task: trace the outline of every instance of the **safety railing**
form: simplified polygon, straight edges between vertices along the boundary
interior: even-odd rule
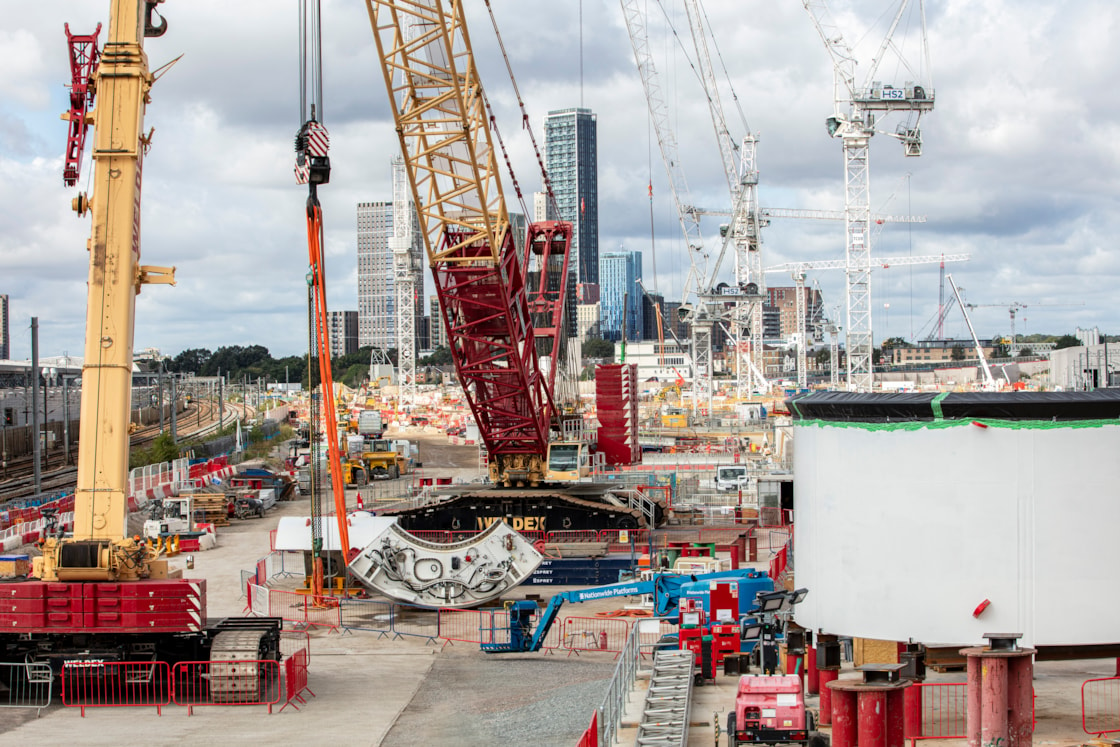
[[[64,706],[79,708],[84,718],[86,708],[101,707],[155,707],[158,714],[170,701],[168,663],[156,661],[136,662],[101,662],[92,660],[67,662],[63,666],[61,680],[61,698]]]
[[[300,629],[315,627],[325,628],[330,632],[339,632],[342,626],[340,605],[337,600],[326,599],[323,604],[317,604],[310,595],[268,588],[263,586],[251,585],[249,589],[249,608],[252,614],[260,616],[278,617]]]
[[[306,699],[302,696],[305,692],[315,698],[315,693],[308,687],[308,678],[309,654],[308,649],[300,649],[284,661],[284,687],[286,700],[280,711],[290,705],[296,710],[300,710],[296,703],[306,704]]]
[[[272,660],[245,660],[239,661],[178,662],[171,671],[172,691],[172,703],[188,708],[188,715],[192,715],[194,706],[225,705],[264,705],[272,713],[272,706],[280,701],[282,694],[279,663]]]
[[[915,683],[911,686],[918,689],[919,694],[920,712],[913,714],[910,720],[914,733],[905,734],[912,747],[918,740],[935,739],[965,739],[967,735],[967,683]]]
[[[22,663],[6,663],[0,663],[0,675],[6,688],[0,690],[0,708],[21,708],[36,709],[36,715],[51,704],[54,679],[50,664],[44,662]]]
[[[1083,682],[1081,693],[1082,703],[1082,722],[1085,733],[1099,736],[1106,734],[1120,732],[1120,676],[1116,677],[1092,679]]]
[[[622,650],[617,658],[617,663],[602,703],[597,711],[598,725],[598,744],[603,745],[613,744],[641,665],[641,649],[639,643],[639,626],[633,625]]]

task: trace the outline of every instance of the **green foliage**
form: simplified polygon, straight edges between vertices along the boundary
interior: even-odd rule
[[[448,347],[438,347],[428,356],[419,360],[417,364],[427,366],[442,366],[451,365],[453,361],[452,353]]]
[[[829,349],[819,349],[815,355],[815,361],[818,366],[829,365],[831,358],[831,354]]]
[[[951,360],[958,361],[962,361],[966,358],[964,349],[960,344],[954,345],[951,351]]]
[[[1006,358],[1010,356],[1009,348],[1006,342],[1002,339],[994,339],[992,342],[992,351],[991,358]]]
[[[590,338],[582,344],[582,356],[585,358],[599,358],[613,361],[614,358],[615,346],[612,342],[598,338]]]
[[[881,348],[885,350],[889,349],[904,348],[909,348],[914,346],[902,337],[892,337],[885,340],[881,343]]]
[[[1024,346],[1020,348],[1018,353],[1018,357],[1028,357],[1033,355],[1033,352],[1030,347]]]
[[[1055,349],[1061,349],[1080,346],[1080,342],[1074,335],[1066,334],[1059,337],[1055,340]]]

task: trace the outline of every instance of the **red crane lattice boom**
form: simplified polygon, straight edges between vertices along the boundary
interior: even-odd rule
[[[87,114],[93,106],[96,92],[91,79],[97,69],[100,59],[97,40],[101,27],[100,22],[92,34],[80,35],[70,33],[68,23],[64,26],[69,48],[72,79],[70,95],[70,110],[62,117],[68,119],[69,123],[64,169],[64,185],[75,186],[79,178],[85,139],[89,124]]]

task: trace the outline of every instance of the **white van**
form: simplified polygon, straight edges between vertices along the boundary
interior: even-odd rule
[[[742,489],[747,489],[749,484],[749,479],[746,465],[728,465],[717,467],[715,484],[718,491],[725,492],[736,492]]]

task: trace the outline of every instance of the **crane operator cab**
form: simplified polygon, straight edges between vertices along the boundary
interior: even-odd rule
[[[582,441],[574,442],[559,442],[549,444],[548,453],[546,481],[550,483],[557,482],[577,482],[590,476],[591,466],[590,444]]]

